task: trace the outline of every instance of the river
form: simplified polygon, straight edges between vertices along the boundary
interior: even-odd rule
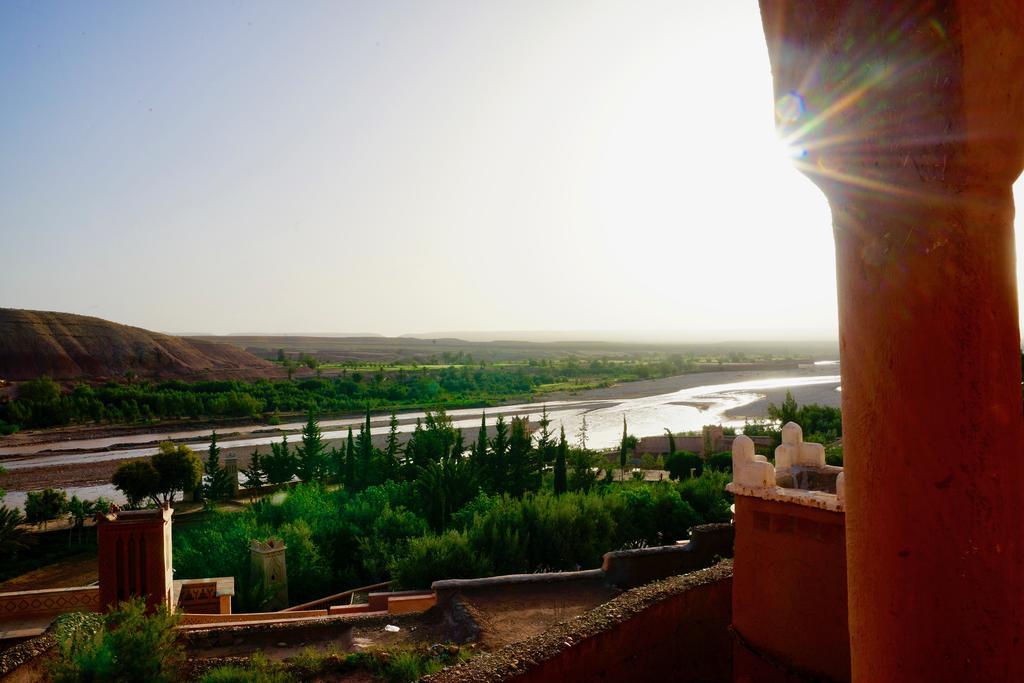
[[[744,420],[735,416],[745,414],[755,417],[763,415],[763,409],[744,413],[743,408],[765,402],[765,396],[792,389],[801,402],[815,401],[837,406],[839,402],[839,375],[833,374],[837,366],[820,364],[797,372],[716,383],[700,384],[647,395],[632,395],[632,391],[598,390],[583,393],[579,398],[504,406],[487,410],[487,424],[493,425],[499,414],[528,416],[531,421],[539,420],[542,408],[546,406],[555,432],[563,425],[570,440],[574,440],[585,416],[588,429],[588,446],[596,449],[614,447],[621,439],[623,418],[627,421],[630,433],[639,436],[662,434],[667,427],[674,432],[695,431],[709,424],[742,427]],[[205,429],[35,444],[31,446],[0,448],[3,466],[10,471],[32,468],[50,468],[148,456],[158,451],[153,444],[160,439],[200,440],[190,444],[194,450],[205,451],[211,430]],[[249,449],[280,440],[280,435],[259,434],[269,429],[266,425],[250,425],[245,427],[231,427],[233,435],[217,439],[222,449]],[[362,418],[323,420],[320,424],[325,441],[345,438],[349,426],[361,424]],[[481,408],[448,411],[456,427],[471,430],[479,427]],[[93,498],[100,495],[118,498],[109,484],[76,487],[68,481],[67,492]],[[687,384],[716,379],[730,379],[740,373],[709,373],[681,376],[677,384]],[[424,412],[401,413],[399,431],[410,432]],[[389,415],[372,417],[371,432],[375,435],[387,434]],[[24,505],[25,491],[8,491],[6,505]],[[303,427],[301,422],[275,426],[273,430],[294,430]],[[654,391],[672,382],[660,379],[646,384]],[[105,450],[113,445],[145,444],[135,448]],[[466,442],[475,438],[475,431],[470,431]]]

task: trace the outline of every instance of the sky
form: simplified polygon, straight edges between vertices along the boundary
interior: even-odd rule
[[[5,0],[0,9],[0,306],[82,313],[171,333],[425,333],[449,331],[566,333],[571,338],[616,334],[694,340],[835,338],[837,328],[834,259],[829,209],[821,193],[792,167],[775,134],[769,65],[756,1],[552,0],[301,2],[50,2]]]

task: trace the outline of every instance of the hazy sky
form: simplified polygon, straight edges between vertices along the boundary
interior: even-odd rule
[[[0,13],[0,306],[78,312],[170,332],[376,332],[391,334],[449,330],[649,330],[700,338],[833,337],[836,329],[834,260],[828,206],[810,182],[791,169],[774,136],[769,70],[756,1],[539,1],[66,2],[4,0]]]

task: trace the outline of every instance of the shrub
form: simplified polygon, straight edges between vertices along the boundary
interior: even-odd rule
[[[392,573],[401,585],[410,588],[428,588],[433,581],[448,578],[477,578],[491,573],[491,565],[472,548],[465,533],[452,530],[437,536],[423,536],[410,541],[405,555],[395,560],[392,565]]]
[[[668,470],[670,479],[677,480],[690,478],[692,471],[694,476],[699,476],[702,472],[704,463],[697,454],[689,452],[681,451],[670,454],[665,461],[665,468]]]
[[[137,681],[149,683],[169,683],[180,680],[184,654],[182,647],[177,644],[175,628],[179,617],[163,608],[151,616],[145,615],[145,603],[139,599],[121,604],[103,618],[103,625],[94,631],[87,627],[58,630],[58,654],[51,667],[51,678],[56,683],[79,683],[95,681]]]
[[[704,523],[729,521],[731,514],[729,508],[731,501],[731,496],[723,490],[731,479],[731,475],[727,473],[709,469],[704,472],[701,476],[683,481],[676,485],[681,498],[690,504]]]
[[[722,452],[711,455],[706,460],[705,467],[721,472],[732,473],[732,454],[729,452]]]

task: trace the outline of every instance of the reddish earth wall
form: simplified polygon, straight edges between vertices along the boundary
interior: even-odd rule
[[[571,681],[674,681],[732,682],[732,639],[729,629],[731,617],[731,561],[725,561],[712,568],[678,576],[630,590],[588,612],[532,638],[484,655],[463,666],[451,668],[425,680],[441,683],[480,681],[518,681],[564,683]]]
[[[730,681],[730,641],[728,630],[729,618],[730,582],[726,580],[692,589],[662,601],[630,619],[575,646],[567,648],[554,657],[513,680],[558,683],[574,680],[601,681]]]
[[[739,639],[765,659],[777,662],[792,670],[839,680],[850,680],[850,645],[848,629],[844,514],[789,503],[735,496],[735,561],[733,584],[733,626]],[[736,658],[737,681],[779,681],[788,679],[770,677],[779,669],[765,665],[758,657],[747,658],[739,647]]]

